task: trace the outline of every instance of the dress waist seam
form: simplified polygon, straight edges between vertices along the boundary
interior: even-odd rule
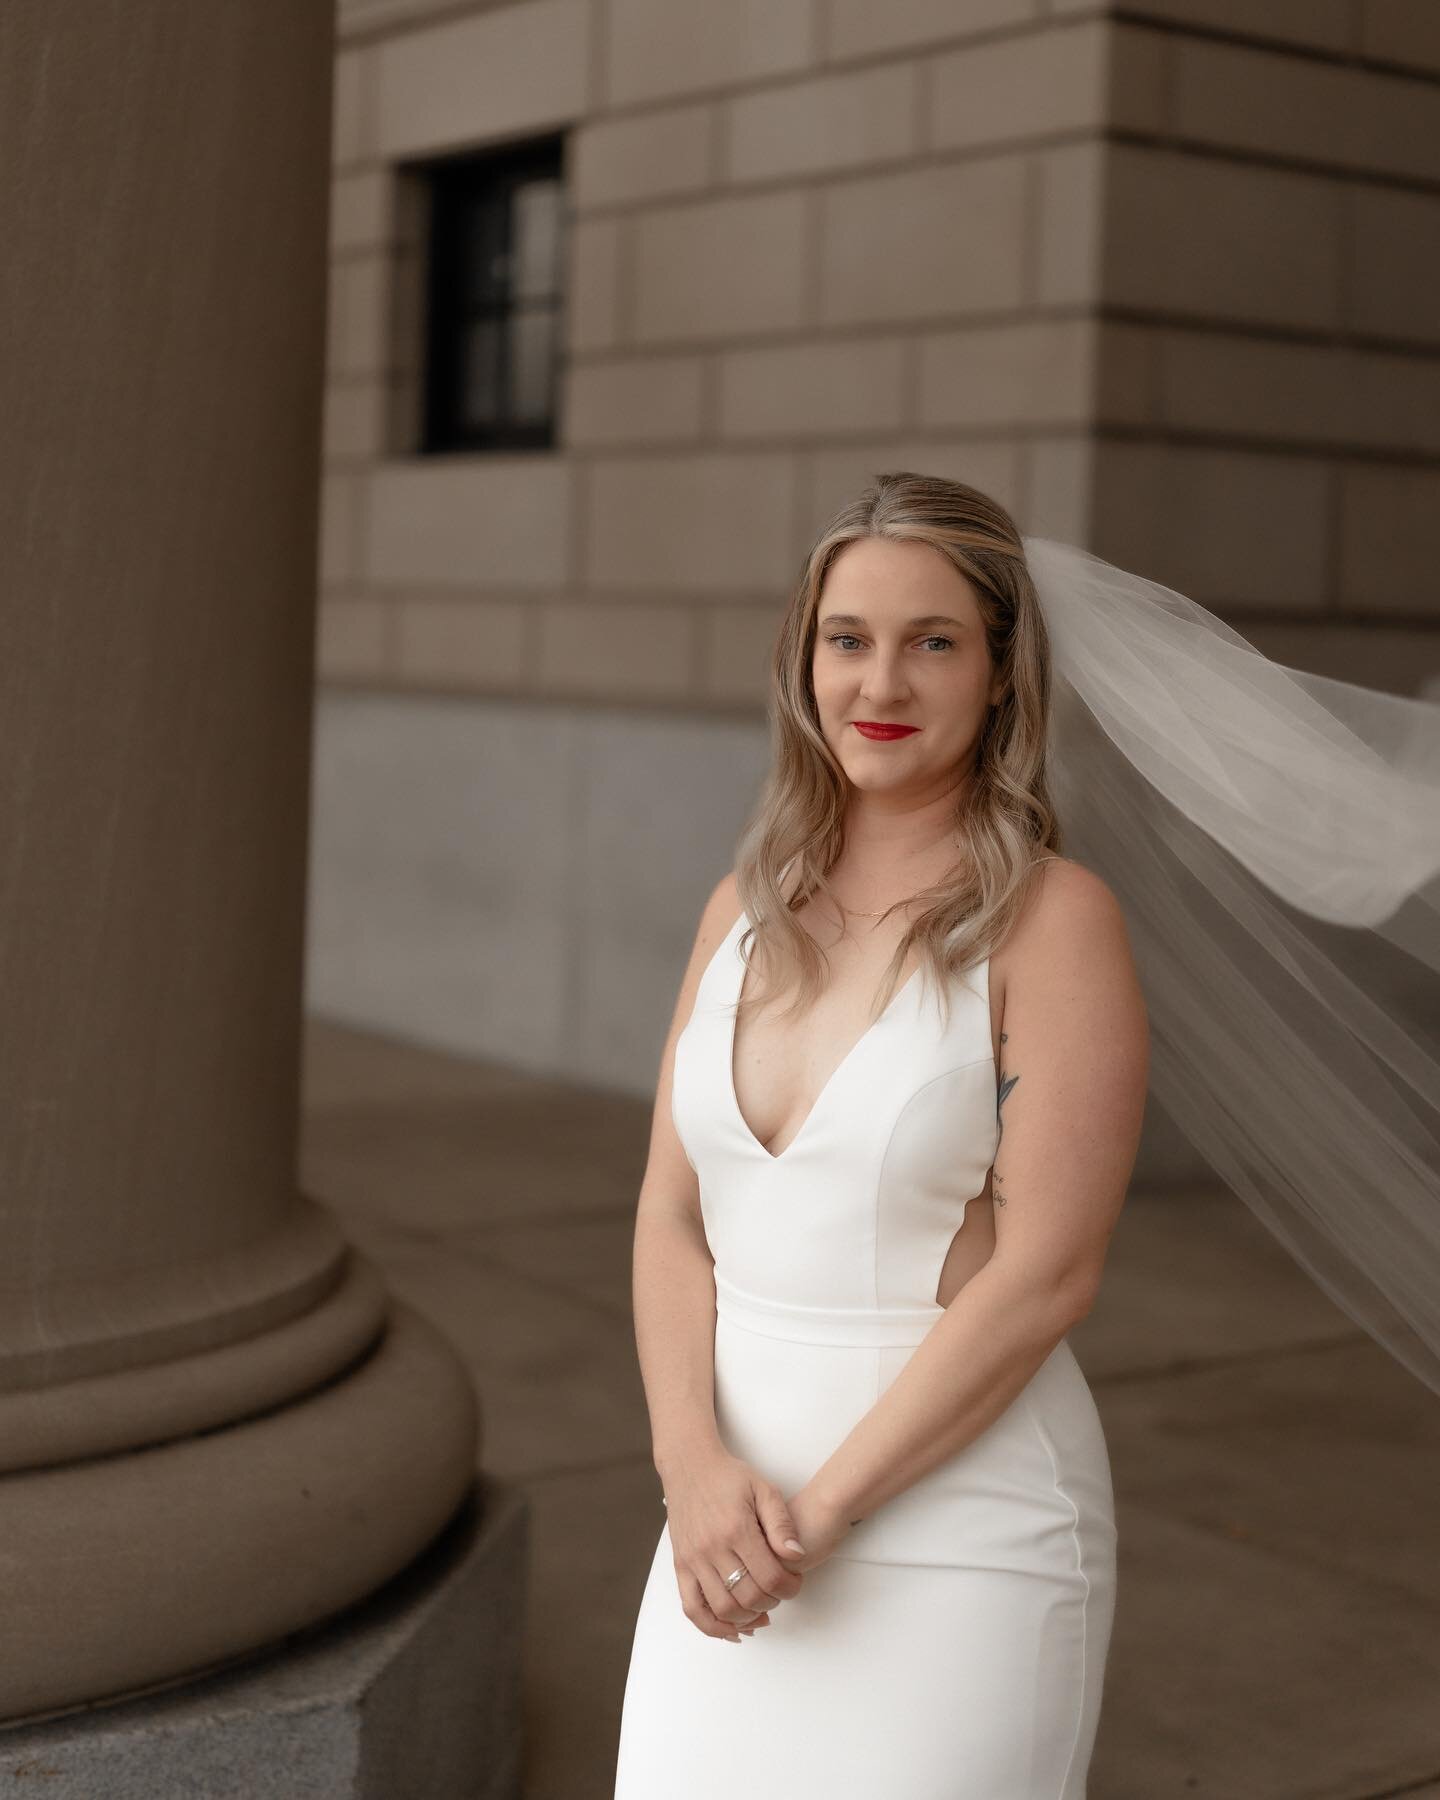
[[[793,1303],[742,1289],[717,1270],[715,1276],[717,1318],[735,1327],[761,1335],[805,1343],[867,1347],[906,1346],[920,1343],[946,1309],[934,1303],[836,1308]]]

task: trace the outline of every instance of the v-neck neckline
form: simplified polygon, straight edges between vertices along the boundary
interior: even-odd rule
[[[726,1084],[732,1111],[743,1136],[758,1154],[771,1164],[781,1164],[806,1134],[834,1084],[876,1029],[886,1020],[920,975],[923,964],[918,963],[896,990],[879,1015],[866,1026],[831,1071],[791,1139],[779,1153],[770,1151],[759,1139],[744,1117],[736,1090],[734,1065],[739,1003],[743,993],[747,968],[739,949],[739,937],[750,921],[743,910],[732,929],[730,950],[737,973],[733,990],[729,1029],[724,1044]]]

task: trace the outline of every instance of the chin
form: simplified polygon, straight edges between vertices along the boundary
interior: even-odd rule
[[[890,786],[900,785],[901,779],[897,772],[871,767],[854,770],[842,763],[847,778],[852,786],[863,791],[881,791]],[[907,779],[913,777],[913,771],[907,771]]]

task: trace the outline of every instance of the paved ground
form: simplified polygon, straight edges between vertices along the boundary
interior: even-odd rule
[[[1440,1401],[1340,1314],[1238,1202],[1223,1193],[1133,1193],[1117,1232],[1099,1305],[1070,1338],[1097,1398],[1110,1445],[1119,1514],[1119,1597],[1090,1800],[1440,1800]],[[611,1800],[618,1717],[634,1613],[662,1518],[630,1317],[630,1233],[648,1133],[649,1107],[311,1021],[307,1043],[304,1185],[340,1213],[349,1236],[382,1266],[394,1290],[433,1317],[474,1371],[484,1410],[483,1465],[529,1494],[535,1564],[526,1644],[528,1800]]]

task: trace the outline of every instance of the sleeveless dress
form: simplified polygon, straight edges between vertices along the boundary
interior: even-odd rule
[[[683,1614],[667,1523],[662,1528],[635,1623],[620,1729],[614,1800],[1083,1800],[1115,1606],[1115,1531],[1109,1456],[1092,1394],[1065,1338],[1007,1409],[968,1445],[873,1512],[738,1646],[705,1635]],[[743,911],[707,966],[673,1056],[672,1119],[698,1182],[716,1289],[715,1408],[721,1440],[789,1496],[803,1486],[886,1389],[944,1310],[932,1299],[967,1200],[980,1194],[1000,1139],[986,957],[952,982],[949,1026],[918,967],[838,1065],[791,1143],[773,1156],[745,1125],[733,1084],[734,1007],[744,982]]]

